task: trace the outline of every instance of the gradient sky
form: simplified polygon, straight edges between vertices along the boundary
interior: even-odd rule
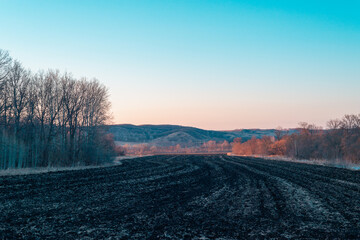
[[[8,50],[13,57],[35,72],[41,69],[57,69],[72,72],[75,77],[96,77],[110,89],[114,123],[151,124],[177,124],[213,129],[296,127],[300,121],[304,121],[325,126],[327,120],[340,117],[347,113],[360,113],[360,1],[277,0],[219,1],[185,1],[154,0],[104,1],[74,0],[64,1],[0,0],[0,48]]]

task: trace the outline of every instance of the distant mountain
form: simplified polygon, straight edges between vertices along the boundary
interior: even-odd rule
[[[205,130],[197,128],[175,125],[139,125],[139,126],[128,124],[122,124],[120,125],[113,125],[109,126],[109,132],[114,135],[114,139],[117,143],[122,145],[127,144],[135,144],[146,143],[150,145],[161,146],[170,146],[179,144],[184,147],[193,146],[198,146],[205,142],[212,140],[217,142],[224,141],[232,142],[234,138],[240,137],[245,141],[250,139],[253,137],[260,138],[263,136],[275,136],[275,129],[245,129],[229,131],[223,131]],[[293,132],[296,130],[289,130]]]

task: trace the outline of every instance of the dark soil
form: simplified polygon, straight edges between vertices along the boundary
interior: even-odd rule
[[[360,173],[344,169],[277,161],[241,157],[185,155],[183,156],[157,156],[126,160],[119,166],[83,170],[27,175],[0,177],[0,239],[166,239],[297,239],[301,238],[320,239],[360,239]]]

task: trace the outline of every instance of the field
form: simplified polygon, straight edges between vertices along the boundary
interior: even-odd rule
[[[37,239],[41,238],[64,239],[104,239],[189,239],[294,238],[326,238],[333,239],[360,238],[360,172],[328,167],[286,162],[240,157],[222,156],[180,155],[178,156],[155,156],[123,160],[122,164],[118,166],[70,171],[0,177],[0,239]]]

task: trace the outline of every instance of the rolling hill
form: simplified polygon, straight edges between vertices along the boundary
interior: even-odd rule
[[[211,140],[219,142],[225,140],[231,142],[235,138],[240,137],[245,141],[250,139],[253,137],[260,138],[263,136],[275,136],[275,129],[244,129],[228,131],[222,131],[206,130],[193,127],[189,127],[176,125],[140,125],[123,124],[119,125],[110,125],[108,131],[114,135],[114,139],[119,145],[130,144],[137,144],[144,143],[156,146],[170,146],[178,144],[184,147],[201,145],[203,143]],[[290,130],[291,133],[297,130]]]

